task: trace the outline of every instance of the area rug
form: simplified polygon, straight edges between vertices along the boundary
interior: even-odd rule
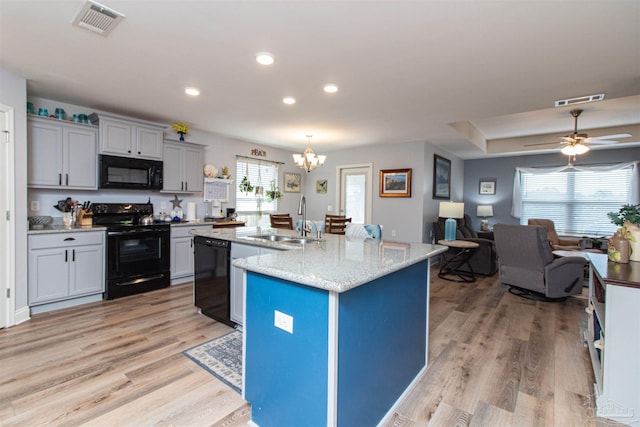
[[[242,380],[242,333],[239,331],[233,331],[227,334],[205,343],[184,351],[183,354],[208,371],[237,392],[241,394]]]

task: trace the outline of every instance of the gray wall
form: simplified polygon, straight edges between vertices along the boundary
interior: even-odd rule
[[[514,176],[516,167],[551,167],[567,165],[567,157],[558,153],[470,160],[464,162],[465,175],[464,180],[464,191],[465,213],[469,214],[476,228],[479,229],[481,219],[476,216],[477,205],[493,205],[494,217],[489,218],[490,226],[497,223],[518,224],[519,220],[510,215],[511,209]],[[604,150],[591,150],[587,154],[579,156],[575,164],[580,165],[616,163],[622,163],[640,159],[640,148],[616,148]],[[497,178],[496,195],[479,195],[479,182],[480,178]]]
[[[15,308],[17,313],[16,322],[20,322],[28,314],[27,301],[27,256],[26,187],[27,154],[26,145],[26,83],[25,79],[0,68],[0,103],[13,108],[14,112],[15,172],[15,240]]]
[[[426,142],[419,141],[384,145],[374,145],[324,153],[317,147],[313,147],[317,153],[327,154],[327,159],[324,167],[316,169],[305,175],[304,190],[307,201],[308,217],[323,219],[329,205],[333,206],[332,214],[337,212],[337,189],[338,181],[336,170],[338,166],[367,163],[373,163],[373,172],[372,223],[384,225],[383,236],[385,240],[394,240],[412,242],[430,242],[431,223],[436,219],[440,200],[432,199],[433,167],[433,155],[436,153],[452,161],[451,190],[452,201],[461,201],[463,192],[464,163],[461,159]],[[379,198],[379,170],[412,168],[412,198]],[[315,194],[315,184],[318,179],[328,179],[328,194]],[[396,235],[391,236],[395,229]]]

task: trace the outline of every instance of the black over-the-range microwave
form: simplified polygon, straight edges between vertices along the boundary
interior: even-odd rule
[[[153,160],[104,155],[100,155],[99,158],[100,181],[99,188],[124,189],[132,189],[158,191],[163,189],[163,162]]]

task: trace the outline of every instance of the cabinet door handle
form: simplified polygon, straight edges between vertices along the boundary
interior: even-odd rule
[[[68,261],[68,250],[65,250],[65,263],[69,262]]]
[[[138,151],[138,155],[142,154],[140,153],[142,152]]]
[[[62,183],[62,175],[63,174],[59,173],[59,184],[61,187]]]
[[[190,241],[190,247],[193,248],[193,238],[191,238]]]
[[[127,150],[128,153],[131,154],[131,150]]]
[[[181,181],[181,190],[184,190],[184,183],[185,182]]]
[[[63,240],[65,241],[75,241],[75,238],[71,237],[68,237]]]
[[[76,259],[75,258],[75,249],[73,249],[72,252],[72,260],[74,263]]]
[[[188,182],[185,182],[185,191],[188,191]]]
[[[66,178],[66,184],[64,184],[68,186],[69,184],[69,174],[67,174],[69,173],[65,174]]]

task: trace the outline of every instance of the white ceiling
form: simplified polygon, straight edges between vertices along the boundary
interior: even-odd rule
[[[299,152],[306,144],[305,134],[312,131],[314,151],[321,153],[352,146],[426,140],[463,158],[523,151],[517,137],[542,134],[563,135],[574,130],[569,107],[553,108],[555,100],[605,92],[605,101],[581,105],[580,128],[585,130],[620,126],[636,131],[618,146],[636,146],[640,138],[640,117],[640,1],[610,1],[324,1],[102,0],[103,4],[127,16],[107,38],[70,25],[84,0],[0,0],[0,66],[26,78],[30,95],[163,122],[185,121],[194,128]],[[270,68],[256,64],[254,57],[258,51],[272,51],[277,61]],[[203,94],[194,99],[183,94],[184,86],[197,86]],[[339,85],[339,93],[328,95],[321,88],[328,82]],[[299,101],[291,107],[280,102],[286,94]],[[471,143],[452,125],[467,132]]]

